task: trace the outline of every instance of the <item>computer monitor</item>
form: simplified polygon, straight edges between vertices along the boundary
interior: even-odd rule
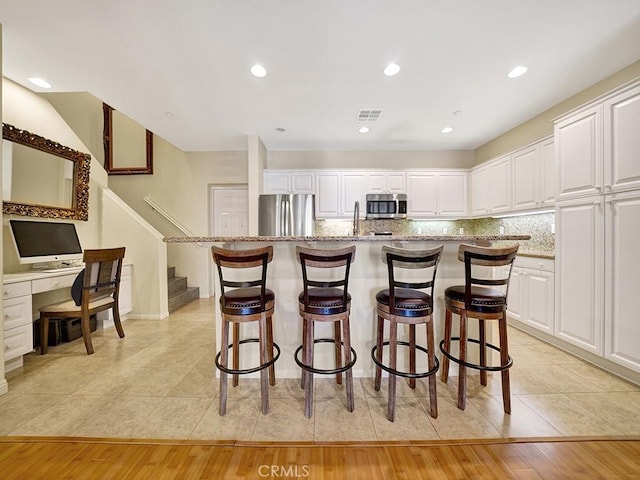
[[[74,223],[15,220],[10,220],[10,231],[21,264],[47,263],[82,260],[82,249]]]

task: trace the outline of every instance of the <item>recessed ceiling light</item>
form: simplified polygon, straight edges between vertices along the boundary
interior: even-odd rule
[[[384,74],[388,76],[393,76],[397,74],[399,72],[400,68],[397,64],[393,63],[390,63],[384,70]]]
[[[278,127],[274,129],[276,130],[275,131],[279,133],[282,133],[286,132],[286,129],[282,127]]]
[[[163,114],[166,114],[164,115],[168,117],[172,117],[174,116],[173,112],[167,111]]]
[[[358,132],[363,134],[366,133],[367,133],[371,130],[367,127],[365,126],[358,128]]]
[[[50,83],[43,79],[38,77],[31,77],[27,79],[33,84],[39,87],[48,89],[52,87]]]
[[[253,66],[252,66],[250,70],[253,75],[259,78],[266,76],[267,72],[265,68],[261,65],[257,64]]]
[[[511,70],[508,74],[509,79],[510,78],[515,78],[520,76],[527,72],[527,67],[525,66],[517,66]]]
[[[441,131],[443,134],[447,134],[452,132],[453,130],[453,128],[449,126],[445,126]]]

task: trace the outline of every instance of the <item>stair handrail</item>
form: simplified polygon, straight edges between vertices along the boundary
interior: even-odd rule
[[[186,236],[190,237],[194,237],[195,235],[185,227],[172,216],[163,209],[154,201],[150,197],[146,196],[142,198],[149,206],[166,220],[179,230]],[[203,243],[197,242],[195,243],[201,247]]]

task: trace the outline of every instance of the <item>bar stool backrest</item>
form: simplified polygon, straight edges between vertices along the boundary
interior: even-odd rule
[[[430,290],[429,294],[433,300],[436,273],[443,249],[442,245],[431,249],[423,250],[414,250],[395,247],[385,245],[382,248],[382,261],[387,264],[388,271],[389,291],[389,312],[392,314],[399,314],[396,310],[395,293],[395,288],[401,288],[423,290]],[[399,279],[400,273],[395,270],[400,269],[424,270],[424,275],[419,279]]]
[[[273,246],[268,246],[254,249],[236,250],[225,249],[214,245],[211,249],[214,262],[217,266],[221,288],[221,306],[224,310],[226,301],[225,290],[243,288],[260,287],[260,306],[262,310],[266,309],[266,287],[267,265],[272,261],[273,255]],[[234,269],[256,269],[255,273],[249,270],[253,276],[251,280],[241,280],[225,278],[224,270],[227,268]]]
[[[344,311],[347,311],[348,299],[348,285],[350,266],[354,260],[356,247],[353,245],[345,248],[327,250],[296,246],[296,255],[301,265],[302,270],[304,294],[304,305],[309,305],[308,297],[310,288],[342,288],[342,306]],[[342,268],[342,275],[333,277],[329,279],[325,278],[320,279],[319,272],[313,269],[330,269],[335,269]]]
[[[464,262],[465,266],[465,308],[471,310],[471,294],[473,285],[497,287],[504,287],[505,307],[508,294],[508,289],[513,263],[520,245],[516,244],[506,247],[487,247],[464,244],[460,244],[458,252],[458,259]],[[498,274],[498,278],[483,278],[475,276],[473,266],[493,267],[508,266],[506,273],[502,270],[498,270],[503,274]]]

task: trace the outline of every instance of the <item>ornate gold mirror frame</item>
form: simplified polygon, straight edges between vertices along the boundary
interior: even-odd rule
[[[114,133],[114,114],[115,110],[110,106],[103,102],[103,111],[104,121],[103,138],[105,155],[104,168],[110,175],[153,174],[153,133],[136,123],[132,120],[124,116],[119,117],[122,124],[128,123],[130,129],[135,130],[127,132],[131,138],[126,139],[129,141],[134,140],[128,147],[134,147],[133,150],[137,151],[144,149],[146,156],[146,165],[142,166],[138,166],[139,162],[139,158],[131,158],[127,160],[126,156],[131,156],[131,153],[126,146],[118,145],[121,143]],[[124,163],[124,166],[115,165],[117,163]],[[117,157],[118,162],[114,161],[114,157]],[[136,128],[130,128],[134,123]],[[128,160],[132,165],[127,165]],[[123,129],[128,127],[124,124]]]
[[[50,218],[82,220],[88,221],[90,164],[91,156],[62,145],[58,143],[27,131],[17,128],[12,125],[3,123],[3,139],[73,162],[73,183],[70,208],[59,207],[34,203],[21,203],[9,201],[3,201],[3,213],[8,214]]]

